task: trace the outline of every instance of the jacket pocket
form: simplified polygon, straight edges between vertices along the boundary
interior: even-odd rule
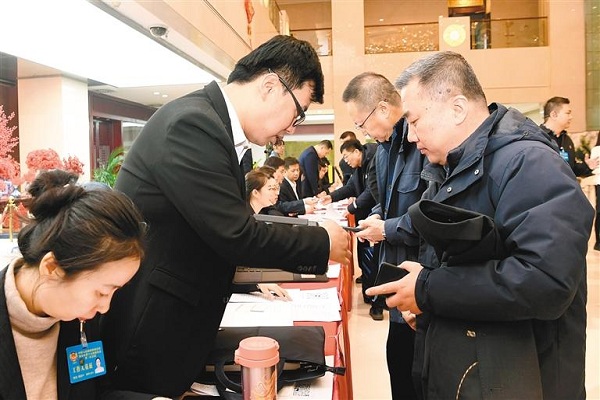
[[[409,173],[404,171],[400,177],[397,187],[397,191],[401,193],[409,193],[414,191],[418,189],[421,182],[420,177],[420,173]]]
[[[151,273],[149,279],[149,283],[154,286],[195,307],[199,303],[203,289],[184,281],[164,270],[156,267]]]
[[[487,400],[504,399],[542,399],[541,380],[534,339],[530,321],[492,322],[471,322],[437,317],[433,317],[427,336],[427,386],[429,398],[446,398],[449,394],[453,398],[464,400],[469,399],[483,399]]]

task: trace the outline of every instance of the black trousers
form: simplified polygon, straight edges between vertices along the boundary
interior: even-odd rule
[[[596,233],[596,244],[600,244],[600,185],[596,185],[596,221],[594,221],[594,230]]]
[[[357,240],[357,254],[358,264],[362,273],[362,288],[363,298],[365,302],[370,303],[371,299],[365,293],[366,290],[374,285],[375,280],[378,270],[379,250],[380,245],[378,244],[372,247],[370,245],[367,241],[362,242]]]
[[[413,382],[412,369],[414,350],[414,340],[415,334],[408,324],[394,322],[390,322],[386,350],[388,369],[390,377],[391,391],[393,400],[414,400],[418,399]]]

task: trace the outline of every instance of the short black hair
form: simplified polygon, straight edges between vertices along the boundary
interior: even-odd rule
[[[300,88],[305,82],[312,86],[311,102],[323,103],[324,85],[324,79],[318,55],[310,43],[285,35],[278,35],[265,42],[238,61],[228,78],[227,83],[237,82],[244,83],[251,82],[259,76],[267,73],[271,70],[284,80],[291,89]]]
[[[544,108],[544,121],[545,121],[549,118],[551,113],[556,110],[561,108],[564,104],[570,104],[570,100],[568,98],[556,96],[551,98],[545,103]]]
[[[351,152],[357,149],[362,152],[364,151],[364,147],[363,146],[358,140],[354,139],[343,142],[340,148],[340,152],[347,151]]]
[[[293,157],[286,157],[284,160],[284,166],[287,171],[291,165],[299,165],[299,162],[297,158]]]
[[[268,157],[265,161],[263,165],[271,167],[276,170],[281,166],[285,166],[285,161],[282,159],[278,157],[272,156],[273,157]]]
[[[321,145],[329,149],[333,149],[333,145],[331,141],[329,140],[323,140],[319,142],[318,145]]]
[[[340,139],[343,140],[347,138],[354,139],[356,139],[357,138],[355,133],[352,131],[345,131],[340,135]]]

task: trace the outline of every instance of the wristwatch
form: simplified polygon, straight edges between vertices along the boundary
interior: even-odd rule
[[[386,239],[385,225],[383,225],[382,230],[382,234],[384,242]]]

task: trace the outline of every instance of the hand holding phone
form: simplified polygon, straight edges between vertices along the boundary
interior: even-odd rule
[[[359,226],[353,227],[347,226],[343,226],[343,229],[350,232],[359,232],[364,229],[363,228]]]
[[[375,280],[374,285],[375,286],[390,282],[396,281],[402,278],[408,274],[408,271],[396,265],[386,262],[382,262]],[[389,297],[392,294],[384,294],[379,296]]]

